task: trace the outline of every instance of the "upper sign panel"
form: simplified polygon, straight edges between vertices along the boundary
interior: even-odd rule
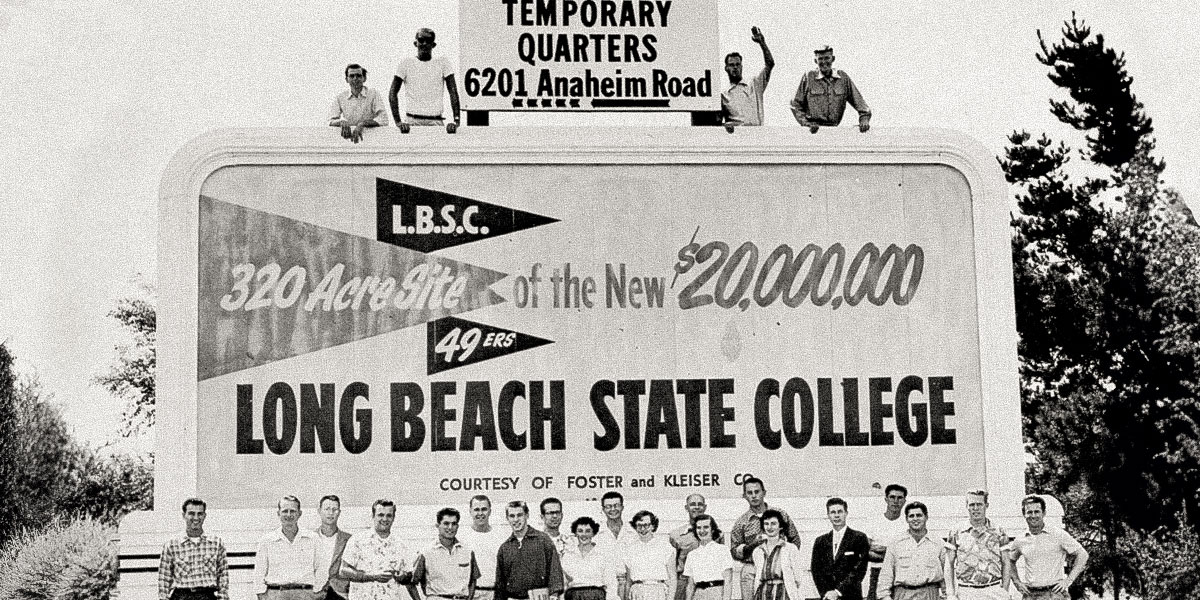
[[[465,109],[492,111],[708,111],[719,110],[721,75],[715,0],[680,1],[666,0],[503,0],[499,1],[461,0],[460,5],[460,55]]]

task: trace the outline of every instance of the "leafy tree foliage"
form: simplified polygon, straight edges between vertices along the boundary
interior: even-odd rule
[[[156,324],[156,313],[153,289],[144,284],[141,295],[120,299],[110,316],[118,320],[132,337],[132,343],[117,345],[117,361],[107,372],[97,377],[97,381],[117,397],[124,398],[127,403],[123,416],[122,435],[129,436],[143,432],[154,424],[156,351],[155,346]]]
[[[1200,304],[1200,231],[1175,192],[1163,188],[1160,177],[1165,165],[1154,157],[1153,123],[1131,91],[1132,77],[1126,72],[1124,59],[1074,16],[1062,29],[1063,40],[1048,46],[1039,31],[1040,62],[1050,68],[1049,79],[1067,91],[1070,100],[1050,100],[1052,115],[1082,133],[1086,145],[1075,154],[1066,143],[1015,131],[1001,163],[1009,182],[1018,186],[1013,248],[1025,434],[1038,459],[1029,477],[1037,490],[1055,493],[1068,507],[1068,523],[1087,540],[1089,550],[1116,595],[1135,574],[1133,561],[1118,542],[1129,531],[1150,531],[1172,523],[1176,512],[1198,517],[1196,491],[1200,482],[1200,335],[1196,312]],[[1068,163],[1082,157],[1087,175],[1074,179]],[[1094,577],[1091,586],[1098,591],[1104,582]]]

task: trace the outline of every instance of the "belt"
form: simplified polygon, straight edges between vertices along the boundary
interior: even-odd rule
[[[407,116],[412,118],[419,119],[434,120],[438,120],[443,119],[442,115],[432,116],[419,115],[410,113],[406,113]]]
[[[781,584],[785,581],[781,578],[772,578],[770,579],[765,579],[760,582],[766,584]]]
[[[196,587],[174,587],[172,591],[179,591],[191,593],[202,592],[216,592],[218,587],[212,586],[198,586]]]
[[[664,584],[667,583],[663,580],[631,580],[631,584]]]
[[[309,584],[267,584],[266,587],[269,590],[312,590],[313,586]]]
[[[979,589],[993,587],[998,585],[1002,582],[998,581],[984,584],[976,584],[960,582],[956,582],[958,587],[962,587]]]
[[[1046,586],[1026,586],[1030,591],[1039,592],[1044,592],[1053,590],[1057,584],[1051,584]]]
[[[695,583],[695,589],[706,589],[725,585],[723,580],[713,580],[711,581],[703,581]]]
[[[475,588],[476,590],[493,591],[497,588],[489,586],[488,586],[476,586]]]
[[[445,598],[455,600],[465,600],[469,597],[465,594],[428,594],[427,597]]]
[[[576,586],[572,587],[568,587],[566,591],[602,591],[605,589],[601,586]]]
[[[918,585],[914,585],[899,583],[895,583],[894,586],[906,589],[913,590],[917,590],[922,589],[933,586],[938,586],[939,582],[930,582],[923,584]]]

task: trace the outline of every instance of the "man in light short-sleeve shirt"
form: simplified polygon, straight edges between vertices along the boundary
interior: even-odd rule
[[[421,600],[413,584],[412,573],[416,557],[391,531],[395,516],[395,504],[389,500],[377,500],[372,507],[373,528],[352,535],[343,554],[340,576],[350,581],[350,600],[402,600],[402,590],[407,590],[410,600]]]
[[[389,93],[389,102],[393,118],[402,132],[407,133],[411,125],[443,125],[443,87],[449,93],[454,122],[446,125],[447,132],[454,133],[460,121],[460,110],[458,94],[453,70],[446,57],[432,57],[432,50],[436,45],[434,32],[426,27],[417,31],[415,43],[417,56],[404,58],[399,65]],[[403,85],[407,85],[405,97],[405,119],[401,119],[399,111],[398,94]]]
[[[765,43],[765,39],[758,27],[752,27],[752,40],[759,45],[763,53],[764,67],[761,72],[748,82],[744,81],[742,75],[742,57],[736,51],[725,56],[725,69],[731,85],[721,96],[722,117],[726,130],[732,133],[734,126],[744,125],[757,126],[762,125],[764,121],[763,94],[768,84],[774,64],[773,56]]]
[[[1029,528],[1023,535],[1019,536],[1007,547],[1013,584],[1026,600],[1066,600],[1069,596],[1069,588],[1083,572],[1088,559],[1088,553],[1069,533],[1044,523],[1045,501],[1036,495],[1026,497],[1022,503],[1022,511]],[[1070,572],[1064,576],[1067,555],[1074,557]],[[1022,562],[1024,576],[1019,576],[1015,566],[1018,559]]]

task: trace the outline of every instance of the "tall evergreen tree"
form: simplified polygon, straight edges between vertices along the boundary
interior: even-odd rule
[[[1173,522],[1177,511],[1197,517],[1195,492],[1200,481],[1200,411],[1197,406],[1200,347],[1194,300],[1200,299],[1200,275],[1195,252],[1198,236],[1194,221],[1179,206],[1177,195],[1163,188],[1160,177],[1165,165],[1153,156],[1152,122],[1133,93],[1124,58],[1073,16],[1064,26],[1061,41],[1048,46],[1039,31],[1039,62],[1050,68],[1049,79],[1068,93],[1070,100],[1050,100],[1051,114],[1083,134],[1084,146],[1077,154],[1092,165],[1084,170],[1104,173],[1074,178],[1067,170],[1074,153],[1068,144],[1015,131],[1001,163],[1009,182],[1019,186],[1013,243],[1025,434],[1039,460],[1029,478],[1038,490],[1056,494],[1068,507],[1068,522],[1089,541],[1089,549],[1118,598],[1131,572],[1117,542],[1129,530],[1150,531]],[[1095,590],[1104,582],[1093,578]]]

